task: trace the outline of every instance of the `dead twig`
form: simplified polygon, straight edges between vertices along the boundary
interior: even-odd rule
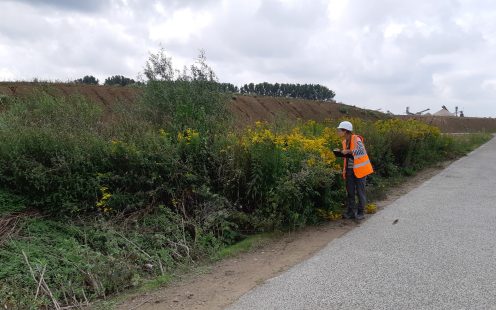
[[[152,256],[151,256],[143,250],[135,243],[132,241],[128,239],[123,235],[117,232],[115,233],[120,236],[122,238],[128,242],[141,252],[145,255],[150,259],[153,260]]]
[[[39,277],[39,279],[36,278],[36,275],[33,269],[25,252],[23,250],[22,252],[23,256],[26,263],[29,269],[31,275],[35,283],[41,283],[41,285],[40,286],[44,293],[49,296],[56,310],[61,310],[60,304],[58,302],[54,297],[53,294],[44,279],[43,274],[44,276],[44,271],[42,273]],[[47,269],[46,268],[46,264],[43,268],[43,270]]]
[[[39,216],[39,213],[36,211],[26,211],[24,212],[18,212],[6,215],[0,218],[0,245],[1,245],[12,236],[17,234],[21,230],[18,226],[21,219],[27,217]]]
[[[44,274],[46,270],[46,266],[43,266],[42,272],[38,284],[35,296],[35,300],[37,300],[39,293],[42,283],[42,280],[44,276]]]

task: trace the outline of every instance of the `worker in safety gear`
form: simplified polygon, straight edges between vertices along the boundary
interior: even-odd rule
[[[347,198],[347,210],[343,217],[347,219],[355,219],[360,220],[364,219],[364,211],[366,203],[366,195],[365,190],[366,176],[374,172],[364,145],[364,139],[360,136],[353,133],[353,127],[351,122],[347,121],[343,121],[337,126],[338,134],[342,139],[342,150],[337,149],[333,152],[339,156],[344,157],[343,176],[346,182]],[[358,197],[359,202],[356,206],[355,195],[359,196]]]

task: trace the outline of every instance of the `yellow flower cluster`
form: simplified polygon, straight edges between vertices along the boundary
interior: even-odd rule
[[[134,144],[129,144],[120,140],[112,140],[111,143],[111,151],[114,153],[120,153],[124,152],[129,153],[136,154],[140,151],[139,150]]]
[[[335,221],[341,219],[342,219],[342,214],[338,212],[334,211],[328,211],[321,209],[317,209],[317,211],[318,215],[324,219],[331,221]]]
[[[366,205],[365,209],[365,213],[369,214],[373,214],[377,212],[377,205],[375,204],[369,204],[367,205]]]
[[[309,166],[313,166],[319,161],[331,166],[337,168],[336,159],[331,149],[339,145],[340,141],[335,130],[328,127],[316,128],[316,122],[310,121],[300,126],[294,127],[290,133],[278,134],[269,129],[267,123],[256,122],[254,128],[249,128],[246,133],[241,139],[241,144],[245,147],[265,143],[271,143],[282,151],[299,150],[308,153],[309,157],[306,162]]]
[[[109,191],[108,187],[103,186],[99,188],[102,196],[100,200],[96,203],[96,206],[97,208],[105,213],[112,211],[112,208],[108,207],[107,205],[108,201],[112,196],[112,195]]]
[[[197,141],[199,138],[199,132],[193,129],[189,128],[182,132],[178,132],[177,139],[178,142],[183,142],[183,140],[186,144],[190,144],[193,141]]]
[[[168,133],[163,129],[161,129],[163,128],[159,129],[159,135],[163,137],[168,137]]]
[[[382,120],[378,121],[374,124],[378,131],[382,134],[391,133],[400,134],[404,134],[411,139],[421,139],[428,136],[439,136],[441,133],[439,128],[435,127],[413,119],[404,120],[398,119],[390,119],[388,120]]]

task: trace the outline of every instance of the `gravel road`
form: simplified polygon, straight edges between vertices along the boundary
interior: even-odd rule
[[[496,137],[467,156],[455,162],[442,172],[382,210],[342,237],[333,241],[313,257],[249,292],[228,309],[232,310],[247,309],[462,309],[496,309]]]

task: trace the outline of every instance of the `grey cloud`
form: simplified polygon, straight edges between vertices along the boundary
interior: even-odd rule
[[[280,21],[253,18],[254,16],[242,10],[236,10],[225,14],[219,13],[211,25],[206,28],[203,32],[192,37],[188,44],[180,44],[172,42],[164,46],[175,51],[188,52],[185,50],[193,48],[195,49],[204,48],[213,60],[236,61],[234,62],[247,61],[254,58],[258,63],[264,59],[271,61],[274,59],[285,59],[293,55],[300,54],[308,38],[306,34],[306,29],[293,28],[278,24]],[[286,23],[290,23],[291,19],[289,18]],[[224,58],[228,54],[231,58]]]
[[[326,14],[327,2],[320,0],[312,1],[310,4],[305,2],[299,2],[286,6],[281,3],[281,1],[275,0],[264,0],[261,4],[254,18],[259,22],[262,21],[281,27],[288,28],[305,28],[305,30],[311,29],[326,19]]]
[[[442,20],[449,19],[459,7],[459,1],[455,0],[421,1],[405,1],[399,2],[395,0],[378,0],[374,1],[361,1],[359,5],[355,5],[347,11],[346,20],[353,25],[379,24],[396,20],[406,22],[417,20],[422,20],[426,18],[432,18],[435,20]]]
[[[289,6],[285,6],[279,1],[275,0],[261,1],[261,5],[251,12],[235,8],[231,11],[217,14],[213,23],[200,35],[191,40],[192,44],[206,49],[215,61],[229,54],[235,62],[255,59],[254,65],[263,65],[264,60],[271,63],[277,60],[290,59],[294,57],[303,57],[304,49],[311,36],[311,28],[319,29],[325,26],[326,18],[326,3],[322,1],[316,1],[309,5],[302,2]]]
[[[102,78],[114,74],[121,74],[135,77],[139,68],[133,68],[127,63],[127,59],[141,59],[140,66],[144,62],[146,55],[142,49],[146,44],[140,35],[128,34],[135,39],[131,41],[123,39],[124,36],[109,30],[109,25],[97,23],[90,25],[83,23],[74,23],[67,19],[62,18],[54,24],[41,20],[33,19],[32,24],[15,24],[18,29],[17,36],[0,39],[0,41],[11,46],[12,54],[17,56],[9,62],[0,60],[0,68],[10,68],[20,73],[20,78],[28,78],[36,77],[44,79],[55,79],[70,80],[86,74],[92,74]],[[33,29],[43,29],[40,33]],[[58,30],[63,27],[63,32]],[[125,33],[126,28],[122,27]],[[29,15],[25,18],[29,19]]]
[[[88,12],[93,12],[98,11],[103,8],[110,4],[110,0],[47,0],[39,1],[37,0],[8,0],[6,1],[22,3],[33,6],[48,8],[52,8],[64,10],[70,10]]]
[[[157,2],[162,4],[166,7],[173,8],[180,8],[185,7],[202,8],[207,7],[219,2],[218,0],[200,0],[202,1],[194,0],[159,0],[155,2]],[[141,3],[141,5],[143,5],[143,1],[136,0],[139,1],[136,3]]]
[[[13,13],[12,11],[19,9],[18,5],[10,3],[0,3],[0,11],[7,12],[12,12],[9,14],[1,13],[0,24],[0,37],[18,42],[35,40],[40,37],[40,31],[46,31],[48,27],[46,20],[38,18],[36,11],[29,7],[22,11],[22,13]],[[41,35],[46,36],[46,32]]]

